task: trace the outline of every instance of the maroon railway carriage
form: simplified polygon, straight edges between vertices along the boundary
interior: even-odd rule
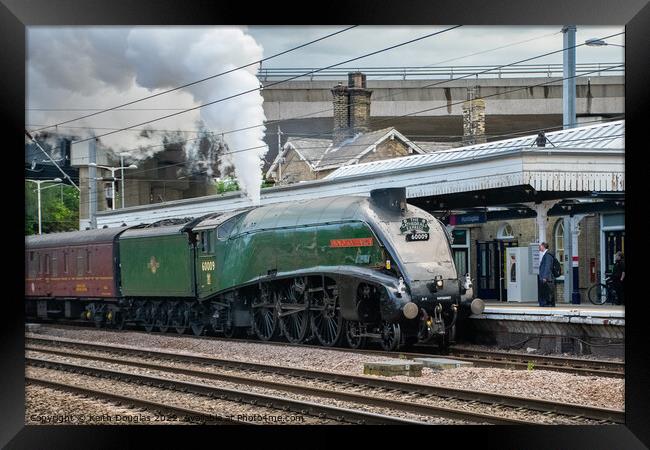
[[[57,311],[69,318],[78,318],[84,308],[85,300],[102,299],[117,299],[119,295],[119,281],[115,265],[118,260],[118,252],[117,237],[127,229],[123,227],[77,232],[69,232],[25,237],[25,254],[26,273],[25,296],[29,306],[36,307],[38,317],[47,316],[47,311]]]

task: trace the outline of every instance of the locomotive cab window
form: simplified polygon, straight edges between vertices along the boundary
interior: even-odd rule
[[[217,230],[217,238],[220,240],[225,240],[229,237],[231,232],[235,226],[239,217],[234,217],[229,219],[219,226]]]
[[[209,230],[210,231],[202,231],[200,234],[200,247],[202,253],[213,253],[213,246],[212,241],[213,231]]]

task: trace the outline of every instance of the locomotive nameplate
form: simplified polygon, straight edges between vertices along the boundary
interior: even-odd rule
[[[400,228],[400,232],[404,233],[408,231],[420,231],[428,234],[429,228],[428,222],[426,219],[415,217],[411,218],[402,219]]]
[[[350,239],[336,239],[330,240],[330,247],[336,248],[349,247],[367,247],[373,245],[373,238],[352,238]]]

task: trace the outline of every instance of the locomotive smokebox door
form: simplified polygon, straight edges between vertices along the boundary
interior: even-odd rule
[[[387,188],[383,189],[379,189],[371,190],[370,194],[372,203],[382,209],[398,213],[400,213],[406,210],[406,188]]]

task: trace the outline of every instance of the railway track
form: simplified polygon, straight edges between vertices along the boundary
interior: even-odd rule
[[[438,417],[482,423],[510,424],[519,423],[581,423],[620,423],[624,421],[623,411],[481,392],[387,380],[372,377],[344,375],[310,370],[220,359],[204,356],[149,350],[127,346],[80,342],[75,340],[45,337],[29,337],[26,350],[47,356],[68,357],[156,371],[161,373],[185,376],[263,388],[321,399],[326,399],[372,406],[398,412],[432,417]],[[78,370],[89,371],[98,376],[117,376],[87,365],[72,367],[68,363],[46,360],[42,356],[29,358],[29,364],[44,364],[57,367],[61,370]],[[356,417],[350,420],[354,423],[377,423]],[[164,384],[160,377],[155,377],[146,383]],[[201,395],[206,395],[202,388],[195,391]],[[173,383],[164,377],[165,383]],[[130,378],[136,375],[122,375]],[[488,413],[477,411],[487,409]]]
[[[106,401],[119,405],[129,405],[139,407],[145,410],[152,411],[167,416],[181,417],[183,421],[191,423],[216,425],[214,424],[249,424],[249,422],[245,422],[234,417],[214,415],[195,409],[165,404],[151,400],[144,399],[141,397],[131,396],[108,392],[102,389],[70,385],[69,383],[65,383],[37,376],[31,376],[27,375],[25,378],[27,385],[31,384],[45,387],[61,391]]]
[[[338,347],[325,347],[306,343],[296,344],[280,341],[267,341],[207,336],[192,336],[192,338],[205,339],[216,339],[231,342],[252,342],[265,345],[294,346],[373,355],[397,358],[416,358],[437,356],[471,362],[479,366],[499,367],[513,369],[524,369],[553,370],[587,376],[597,376],[617,378],[624,378],[625,362],[574,358],[561,356],[541,355],[534,355],[494,350],[478,350],[457,346],[451,347],[448,353],[441,353],[437,347],[422,345],[416,345],[409,351],[401,351],[387,352],[383,350],[363,349],[354,349]],[[102,331],[118,333],[127,332],[140,332],[136,330],[118,330],[102,329]],[[187,336],[170,333],[153,333],[171,337],[182,338]],[[57,326],[66,328],[75,326],[57,324]]]
[[[463,361],[471,361],[475,363],[519,369],[526,369],[530,366],[536,369],[552,370],[587,375],[610,377],[623,377],[625,366],[623,362],[585,359],[545,355],[534,355],[513,353],[495,350],[477,350],[455,346],[450,349],[450,356]]]

